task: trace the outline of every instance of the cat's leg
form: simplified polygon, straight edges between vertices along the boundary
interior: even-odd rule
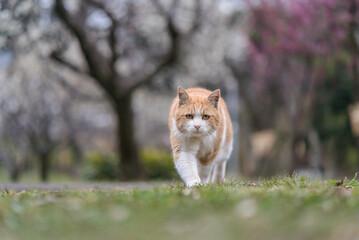
[[[211,183],[215,184],[218,183],[220,184],[223,183],[225,175],[226,167],[226,165],[227,161],[225,160],[226,161],[222,161],[214,163],[214,164],[211,176]]]
[[[211,183],[223,183],[224,181],[225,174],[226,170],[226,165],[227,161],[229,158],[232,151],[233,146],[233,142],[231,141],[230,140],[229,144],[225,145],[223,149],[222,148],[222,153],[219,154],[218,159],[215,160],[214,165],[211,176]]]
[[[211,163],[207,165],[203,165],[200,163],[198,163],[198,172],[202,183],[205,184],[209,183],[211,178],[211,174],[213,166],[213,163]]]
[[[198,174],[197,161],[195,157],[192,153],[182,152],[181,152],[178,158],[179,159],[175,159],[175,166],[179,174],[188,187],[190,187],[201,184],[201,180]]]

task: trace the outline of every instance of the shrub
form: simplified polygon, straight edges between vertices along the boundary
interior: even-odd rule
[[[171,179],[178,178],[178,176],[174,166],[173,159],[171,153],[163,150],[151,149],[143,149],[141,152],[141,159],[144,166],[145,172],[148,178],[153,179]]]
[[[85,178],[89,180],[112,180],[116,179],[117,171],[117,161],[115,157],[111,155],[102,153],[100,152],[92,152],[85,157],[84,166],[82,170],[82,173]]]
[[[164,180],[177,179],[178,177],[177,173],[175,169],[171,153],[163,150],[153,149],[143,149],[140,154],[140,156],[145,172],[146,176],[150,179]],[[117,175],[117,159],[112,155],[99,152],[94,152],[87,154],[84,161],[84,165],[82,169],[82,174],[85,179],[92,180],[115,180]]]

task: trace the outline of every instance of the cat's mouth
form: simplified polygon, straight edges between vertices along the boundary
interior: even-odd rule
[[[194,131],[189,134],[192,136],[198,136],[205,135],[205,132],[203,131]]]

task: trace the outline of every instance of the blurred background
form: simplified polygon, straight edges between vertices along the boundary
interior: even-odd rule
[[[73,181],[159,179],[166,180],[179,179],[172,163],[167,122],[169,107],[179,85],[186,88],[200,86],[213,90],[219,88],[229,108],[235,132],[234,150],[227,170],[230,176],[250,178],[297,173],[323,178],[353,175],[359,168],[359,72],[358,68],[359,20],[359,0],[349,0],[122,0],[0,0],[0,181]]]

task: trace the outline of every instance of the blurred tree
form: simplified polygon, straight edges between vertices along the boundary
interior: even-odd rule
[[[353,82],[352,84],[354,92],[354,100],[356,104],[359,104],[359,65],[358,67],[359,55],[358,38],[357,38],[359,30],[358,22],[359,16],[358,12],[359,10],[359,0],[350,0],[348,8],[348,12],[350,17],[349,24],[348,38],[350,53],[351,51],[351,77]],[[357,149],[359,149],[359,136],[355,136],[354,130],[352,128],[352,133]],[[357,167],[359,167],[359,157],[358,155]]]
[[[46,80],[46,73],[39,74],[42,70],[37,68],[41,64],[35,64],[36,60],[32,54],[26,58],[15,60],[8,72],[7,78],[8,82],[2,82],[3,94],[0,101],[2,115],[1,122],[2,140],[8,144],[2,146],[3,153],[11,153],[13,148],[18,150],[22,159],[22,166],[26,160],[28,163],[31,158],[38,159],[40,168],[40,178],[43,182],[48,180],[51,156],[58,145],[60,141],[64,141],[65,136],[64,131],[65,124],[62,117],[65,101],[62,101],[63,93],[57,88],[56,83],[52,83]],[[12,180],[16,180],[20,166],[14,169],[11,165],[18,166],[15,157],[15,163],[11,164],[9,169]],[[26,70],[29,61],[32,61],[32,71]]]
[[[0,161],[5,168],[8,172],[11,181],[18,181],[21,175],[22,171],[25,167],[27,159],[26,160],[27,146],[27,142],[19,135],[22,133],[20,129],[12,126],[13,121],[9,121],[9,119],[16,119],[15,114],[10,114],[13,116],[9,116],[4,120],[3,120],[1,125],[7,124],[7,126],[1,126],[1,132],[0,130],[1,135],[0,144]],[[6,123],[12,124],[10,125]],[[8,130],[11,129],[11,131]]]
[[[40,179],[44,181],[48,180],[50,165],[50,159],[54,150],[62,146],[71,148],[77,161],[81,158],[81,151],[76,138],[78,127],[74,121],[70,106],[74,101],[80,99],[88,101],[89,97],[79,93],[76,89],[70,88],[66,81],[52,70],[46,58],[49,50],[56,46],[63,46],[66,41],[66,34],[61,34],[61,26],[55,22],[51,22],[51,14],[49,2],[34,0],[17,1],[13,0],[9,0],[0,2],[0,56],[1,60],[0,71],[0,82],[1,86],[0,93],[0,107],[1,111],[0,120],[0,157],[4,166],[8,169],[11,180],[15,181],[19,178],[22,170],[30,168],[33,164],[32,160],[38,160]]]
[[[246,59],[240,62],[227,59],[226,62],[239,83],[239,92],[244,104],[244,111],[240,118],[243,124],[242,129],[248,127],[249,131],[241,132],[242,145],[240,145],[244,174],[247,167],[246,161],[250,160],[250,132],[268,129],[276,129],[276,140],[270,153],[269,159],[263,159],[262,168],[266,170],[266,175],[272,175],[279,171],[306,169],[313,167],[320,167],[318,155],[320,151],[317,133],[313,127],[313,122],[319,89],[335,69],[335,59],[346,54],[345,47],[348,25],[348,3],[333,0],[301,1],[292,0],[288,1],[264,1],[257,3],[246,1],[249,12],[245,33],[248,40],[248,49]],[[242,136],[247,132],[248,136]]]
[[[136,89],[152,81],[157,75],[175,64],[179,59],[182,44],[186,43],[199,28],[202,18],[202,8],[201,1],[197,0],[186,6],[192,9],[192,14],[187,12],[186,21],[177,21],[181,3],[175,0],[166,5],[157,0],[151,0],[152,4],[134,1],[104,1],[86,0],[71,4],[61,0],[56,0],[54,9],[57,15],[77,40],[87,66],[86,70],[73,64],[63,56],[62,49],[52,52],[52,58],[75,71],[90,76],[104,92],[109,100],[117,118],[118,128],[117,132],[118,138],[118,150],[120,157],[120,179],[135,179],[144,177],[144,172],[138,157],[138,150],[135,138],[135,128],[133,124],[133,114],[131,106],[132,96]],[[99,24],[94,20],[95,15],[103,21]]]
[[[359,53],[358,40],[356,36],[358,33],[359,29],[358,22],[359,1],[357,0],[350,0],[350,3],[348,4],[349,22],[349,26],[348,37],[349,47],[351,54],[351,70],[352,78],[353,82],[354,92],[359,93],[359,76],[358,57]],[[359,94],[355,94],[354,97],[356,102],[359,102]]]

